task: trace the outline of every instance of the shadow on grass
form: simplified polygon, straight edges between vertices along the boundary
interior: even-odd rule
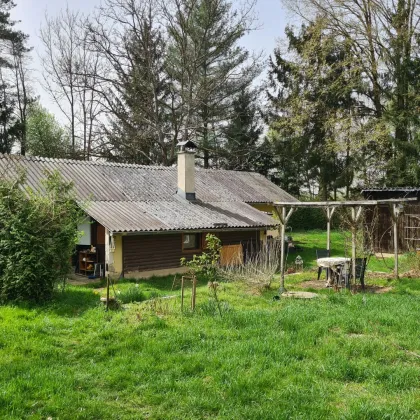
[[[62,291],[55,291],[51,300],[42,303],[20,302],[14,303],[14,306],[25,309],[30,309],[48,313],[53,313],[59,316],[68,317],[78,317],[86,311],[92,309],[101,305],[99,295],[94,293],[91,288],[85,288],[81,286],[71,286]]]
[[[132,283],[136,283],[141,285],[143,290],[155,290],[167,292],[175,291],[180,290],[181,286],[181,280],[182,276],[188,274],[173,274],[175,275],[161,276],[163,277],[155,276],[145,279],[131,279],[127,278],[118,280],[115,284]],[[198,286],[203,286],[207,284],[208,280],[198,277]],[[190,288],[191,283],[188,279],[185,286]]]

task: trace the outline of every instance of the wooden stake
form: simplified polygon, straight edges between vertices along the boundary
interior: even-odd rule
[[[195,309],[196,299],[196,285],[197,281],[195,276],[193,276],[192,281],[192,288],[191,305],[191,309],[193,310]]]
[[[181,311],[183,311],[184,297],[184,276],[182,276],[181,281]]]
[[[107,285],[106,302],[106,311],[108,311],[109,307],[109,288],[110,284],[108,283],[110,283],[109,279],[109,275],[108,273],[107,280]]]

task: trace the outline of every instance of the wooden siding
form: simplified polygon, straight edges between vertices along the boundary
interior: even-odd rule
[[[374,222],[375,226],[372,226],[373,210],[366,211],[366,221],[369,227],[368,228],[372,233],[374,249],[375,252],[394,252],[393,232],[391,214],[390,210],[388,206],[379,206],[377,212]],[[412,251],[420,247],[420,205],[404,205],[404,212],[399,219],[398,226],[398,244],[400,251]]]
[[[192,252],[187,253],[182,251],[182,233],[177,234],[170,234],[127,236],[123,236],[123,264],[124,272],[155,270],[169,268],[176,268],[180,266],[180,261],[181,257],[192,258],[192,254],[199,254],[199,252]],[[244,256],[248,255],[251,251],[259,246],[259,231],[233,231],[231,232],[220,232],[216,234],[221,240],[223,245],[235,245],[242,244],[244,247]],[[202,233],[205,237],[206,232]]]

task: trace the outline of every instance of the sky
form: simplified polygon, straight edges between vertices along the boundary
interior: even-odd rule
[[[12,19],[22,21],[16,26],[30,36],[29,43],[34,49],[32,66],[33,72],[33,76],[36,86],[36,90],[40,97],[41,103],[54,113],[58,111],[51,100],[38,81],[40,80],[39,71],[40,73],[41,64],[37,53],[42,53],[42,47],[38,37],[40,28],[44,21],[46,13],[52,17],[58,14],[61,9],[65,9],[67,5],[72,9],[80,10],[86,15],[94,11],[95,7],[100,5],[101,0],[15,0],[16,6],[12,11]],[[242,45],[251,51],[258,52],[262,50],[267,58],[277,45],[277,40],[284,35],[284,30],[286,25],[292,22],[290,14],[282,7],[281,0],[257,0],[256,13],[258,17],[258,29],[245,36],[242,41]],[[240,0],[233,0],[234,3]]]

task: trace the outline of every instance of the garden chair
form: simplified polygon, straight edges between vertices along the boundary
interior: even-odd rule
[[[356,258],[356,273],[356,277],[355,281],[359,280],[363,290],[364,290],[365,286],[364,280],[367,262],[367,258],[363,258]],[[340,278],[344,281],[347,288],[351,287],[350,286],[350,283],[352,279],[352,261],[350,261],[346,272],[341,271],[339,274]]]
[[[326,249],[317,249],[316,252],[316,257],[317,259],[322,258],[330,257],[330,251]],[[328,268],[319,267],[318,270],[318,280],[320,280],[320,278],[322,271],[323,270],[325,269],[327,277],[328,279]]]

